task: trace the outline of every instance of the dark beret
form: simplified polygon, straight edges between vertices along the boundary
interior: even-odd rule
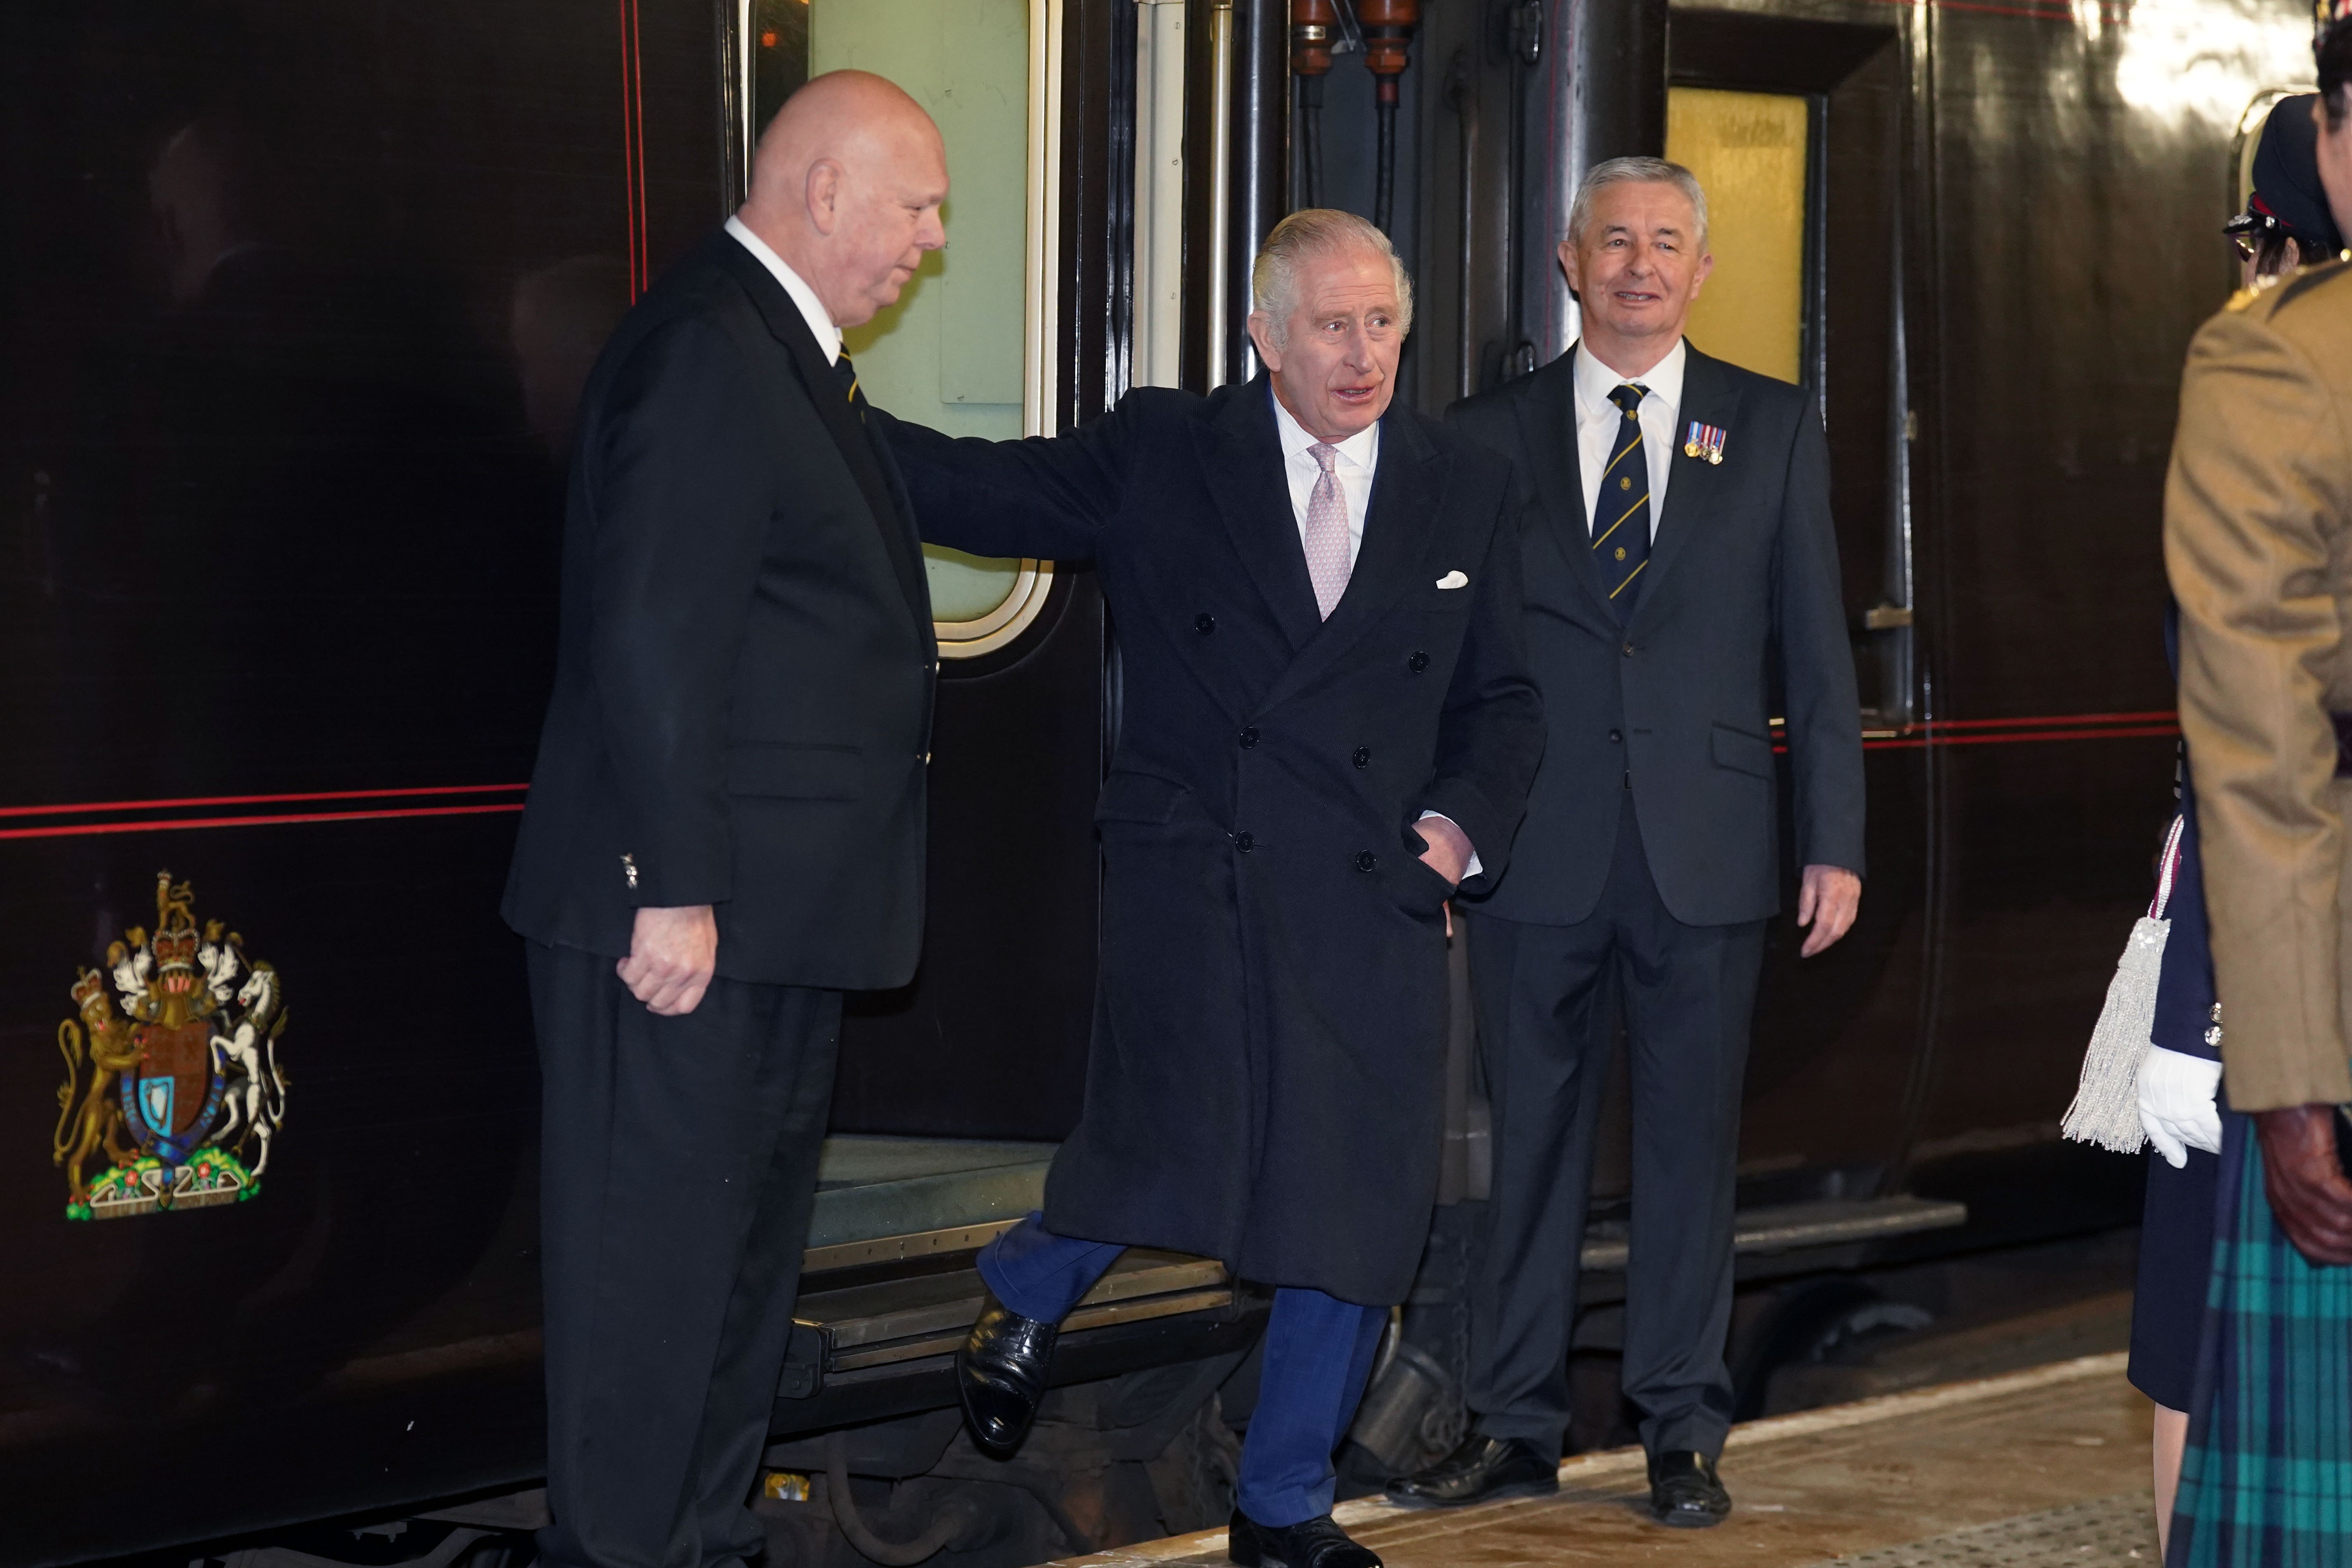
[[[2318,95],[2313,94],[2285,98],[2272,110],[2263,128],[2252,170],[2254,202],[2306,247],[2330,256],[2343,249],[2345,243],[2333,220],[2327,197],[2318,174],[2316,149]]]

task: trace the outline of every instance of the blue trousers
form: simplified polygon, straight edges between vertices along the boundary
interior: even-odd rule
[[[1253,1522],[1276,1529],[1330,1513],[1337,1482],[1330,1458],[1351,1421],[1366,1384],[1387,1314],[1385,1309],[1347,1303],[1317,1289],[1278,1289],[1266,1336],[1259,1400],[1246,1430],[1236,1494],[1236,1505]],[[998,1300],[1016,1314],[1057,1324],[1114,1263],[1125,1247],[1059,1237],[1047,1231],[1034,1212],[982,1250],[978,1269]]]

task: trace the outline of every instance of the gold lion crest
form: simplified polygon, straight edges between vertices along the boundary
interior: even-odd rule
[[[61,1116],[53,1141],[53,1162],[68,1173],[69,1219],[104,1219],[236,1203],[256,1196],[285,1112],[286,1080],[277,1063],[277,1045],[288,1021],[282,982],[272,963],[247,957],[240,935],[214,920],[197,928],[192,885],[158,873],[156,930],[133,927],[107,949],[107,972],[83,968],[69,991],[78,1015],[58,1024],[58,1038],[68,1073],[58,1092]]]

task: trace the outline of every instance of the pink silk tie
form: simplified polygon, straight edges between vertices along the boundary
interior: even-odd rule
[[[1308,448],[1321,470],[1310,497],[1303,536],[1304,552],[1320,616],[1327,620],[1345,592],[1351,571],[1348,508],[1334,469],[1339,449],[1332,446],[1318,443]]]

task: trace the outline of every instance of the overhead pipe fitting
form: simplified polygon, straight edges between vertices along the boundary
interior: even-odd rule
[[[1300,207],[1320,206],[1321,143],[1320,115],[1323,100],[1323,79],[1332,67],[1334,52],[1345,52],[1347,46],[1333,0],[1290,0],[1291,69],[1297,79],[1298,132],[1300,150]]]
[[[1376,177],[1373,223],[1386,234],[1391,227],[1395,161],[1395,125],[1400,97],[1398,79],[1408,66],[1410,44],[1419,18],[1419,0],[1356,0],[1355,10],[1362,30],[1367,68],[1375,76],[1377,142]]]

